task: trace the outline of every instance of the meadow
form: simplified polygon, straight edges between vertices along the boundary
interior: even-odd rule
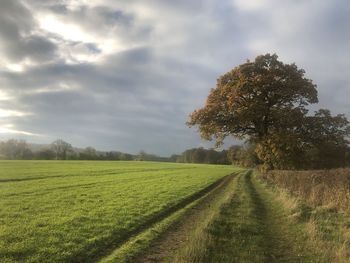
[[[238,169],[231,166],[187,164],[138,162],[58,161],[0,161],[0,262],[88,262],[97,261],[108,255],[117,245],[121,244],[140,229],[147,228],[147,224],[160,215],[169,208],[173,207],[207,187],[226,175],[230,174]]]
[[[320,206],[328,207],[336,210],[339,212],[344,212],[350,215],[350,168],[338,168],[340,169],[321,170],[299,171],[281,171],[277,170],[262,174],[261,178],[271,185],[274,185],[284,189],[294,196],[303,200],[309,205],[313,207]]]
[[[350,168],[337,168],[339,169],[300,171],[272,171],[259,175],[260,179],[268,185],[277,195],[277,199],[281,200],[285,207],[289,207],[290,213],[289,217],[294,221],[302,224],[312,249],[322,251],[322,260],[318,257],[318,262],[350,262]]]

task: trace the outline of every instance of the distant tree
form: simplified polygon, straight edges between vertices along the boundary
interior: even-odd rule
[[[51,145],[52,150],[55,152],[55,159],[58,160],[66,160],[68,152],[73,150],[72,145],[68,143],[62,140],[63,139],[59,139],[55,141],[54,141]]]
[[[229,162],[227,154],[229,152],[226,150],[222,150],[224,151],[218,152],[218,158],[216,162],[216,164],[230,164],[230,162]]]
[[[204,162],[210,164],[214,164],[218,163],[218,154],[219,156],[218,152],[213,149],[209,149],[205,151],[207,152],[206,153]]]
[[[333,117],[328,109],[321,109],[316,111],[314,116],[308,116],[304,122],[302,129],[303,136],[306,137],[306,141],[308,144],[307,156],[310,160],[311,168],[333,168],[347,165],[350,151],[349,142],[348,138],[350,137],[350,127],[349,122],[344,114],[339,114]]]
[[[11,139],[4,142],[1,142],[0,147],[0,151],[6,160],[7,159],[31,159],[33,158],[33,154],[25,140],[19,140]]]
[[[80,159],[87,160],[96,160],[98,157],[96,149],[92,147],[86,147],[80,154]]]
[[[198,163],[219,164],[229,164],[229,162],[227,156],[227,151],[224,150],[220,152],[221,151],[216,151],[213,149],[205,149],[202,147],[198,148],[195,148],[189,149],[185,151],[179,156],[177,158],[177,162],[188,163]]]
[[[172,162],[177,162],[180,156],[181,155],[174,154],[170,156],[169,161]]]
[[[22,156],[21,159],[28,160],[30,160],[34,158],[34,154],[31,149],[27,148],[22,152]]]
[[[254,167],[258,165],[259,164],[259,160],[255,151],[255,145],[251,143],[247,142],[242,145],[234,145],[229,148],[227,153],[229,161],[233,164],[238,165],[245,167]]]
[[[71,149],[67,151],[66,158],[66,159],[73,160],[78,160],[81,158],[79,158],[80,156],[79,151],[75,149],[72,147]]]
[[[242,160],[242,148],[244,148],[240,145],[234,145],[230,147],[228,151],[228,158],[231,163],[234,164],[240,165]]]
[[[53,150],[49,149],[42,149],[35,153],[35,159],[44,160],[52,160],[56,158],[56,154]]]
[[[143,150],[142,150],[138,153],[137,160],[141,161],[145,161],[146,159],[147,153]]]
[[[201,148],[194,149],[192,154],[192,158],[191,158],[193,163],[205,163],[206,155],[206,153],[203,147],[199,147]]]
[[[106,152],[105,155],[106,158],[104,159],[111,160],[121,160],[121,155],[123,154],[119,152],[109,151],[111,152]]]
[[[120,160],[127,161],[134,160],[135,158],[133,155],[125,153],[121,153],[120,156]]]

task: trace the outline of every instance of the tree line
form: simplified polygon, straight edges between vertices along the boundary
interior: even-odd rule
[[[92,147],[87,147],[83,149],[74,148],[71,144],[60,139],[56,140],[49,145],[40,147],[37,149],[23,140],[9,139],[9,140],[0,142],[0,159],[17,160],[133,160],[138,159],[136,155],[115,151],[98,151]]]
[[[139,161],[172,162],[184,163],[213,164],[232,164],[245,167],[255,167],[263,164],[256,152],[256,146],[248,141],[242,145],[234,145],[225,150],[206,149],[202,147],[197,148],[193,148],[186,150],[180,154],[174,154],[169,157],[163,157],[153,154],[149,154],[142,150],[137,154],[132,154],[115,151],[99,151],[90,146],[83,149],[75,148],[70,144],[60,139],[56,140],[49,145],[42,146],[37,149],[24,140],[8,139],[10,140],[0,142],[0,159],[15,160],[89,160],[132,161],[130,160]],[[313,150],[308,153],[308,158],[307,163],[314,163],[313,169],[328,168],[344,166],[350,166],[349,152],[343,151],[332,151],[329,149],[321,152]],[[345,159],[344,152],[348,154]]]
[[[176,162],[185,163],[195,163],[214,164],[229,164],[231,163],[228,157],[228,152],[227,150],[217,151],[213,149],[205,149],[202,147],[198,148],[195,148],[189,149],[185,151],[180,155],[176,156]]]
[[[39,149],[35,149],[32,145],[23,140],[9,139],[10,140],[0,142],[0,159],[17,160],[120,160],[129,161],[131,160],[140,161],[173,162],[186,163],[221,164],[231,164],[233,161],[230,157],[231,150],[227,150],[217,151],[213,149],[195,148],[189,149],[180,154],[174,154],[169,157],[163,157],[153,154],[149,154],[142,150],[137,154],[130,154],[117,151],[98,151],[92,147],[87,147],[83,149],[75,148],[69,143],[60,139],[56,140],[49,145],[39,147]]]

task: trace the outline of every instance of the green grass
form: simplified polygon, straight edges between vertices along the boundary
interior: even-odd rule
[[[210,263],[225,262],[320,262],[316,253],[313,252],[307,244],[306,237],[302,230],[302,225],[295,223],[289,217],[289,211],[283,207],[283,203],[276,198],[276,194],[268,189],[252,176],[251,172],[239,174],[234,183],[234,188],[229,191],[230,197],[221,206],[219,212],[215,215],[213,219],[198,235],[200,239],[191,237],[183,246],[186,249],[181,249],[178,253],[176,259],[181,259],[173,262],[206,262]],[[193,240],[199,240],[201,244],[196,244]],[[196,250],[197,247],[201,248]]]
[[[237,190],[237,183],[240,173],[246,173],[243,169],[241,172],[236,174],[234,179],[229,182],[226,186],[217,193],[213,200],[198,212],[196,216],[196,224],[192,225],[187,231],[185,235],[185,242],[177,249],[170,253],[168,258],[167,258],[166,262],[207,262],[208,244],[211,239],[211,233],[209,233],[208,228],[218,216],[223,206],[227,205],[230,200]]]
[[[131,234],[141,228],[164,211],[211,184],[220,178],[234,171],[234,167],[226,166],[138,162],[46,161],[0,161],[0,262],[89,262],[98,260],[109,254],[115,247],[120,245],[129,238]]]
[[[311,209],[310,214],[306,223],[307,228],[309,232],[311,244],[319,249],[322,253],[324,262],[350,262],[350,221],[349,217],[345,214],[341,213],[337,213],[333,208],[330,209],[326,207],[318,207]]]
[[[309,184],[299,186],[300,191],[290,191],[291,184],[286,183],[280,184],[281,180],[287,180],[284,178],[278,178],[286,175],[290,178],[293,174],[289,171],[278,171],[275,179],[273,180],[265,175],[259,175],[260,179],[274,194],[284,205],[287,209],[290,217],[303,231],[307,237],[308,248],[318,253],[318,257],[313,262],[350,262],[350,220],[348,212],[342,212],[339,206],[336,205],[342,202],[339,200],[333,203],[327,201],[325,205],[310,205],[309,195],[304,195],[308,186],[308,192],[320,191],[316,187]],[[296,177],[300,176],[299,173],[303,173],[304,177],[308,176],[311,178],[294,179],[297,180],[312,181],[315,177],[319,177],[319,173],[325,173],[328,171],[307,172],[309,171],[301,172],[297,171],[294,175]],[[336,180],[333,175],[342,175],[343,169],[329,171],[329,181],[335,182]],[[336,195],[343,196],[344,202],[348,202],[347,195],[340,191]],[[328,183],[324,189],[335,188],[338,184]],[[347,208],[342,210],[348,211]],[[315,198],[319,198],[317,195]]]
[[[226,204],[221,210],[220,216],[211,224],[208,230],[212,237],[212,242],[209,243],[207,257],[209,262],[229,262],[235,260],[242,262],[263,262],[265,258],[265,252],[267,248],[265,241],[265,225],[262,219],[266,213],[265,207],[261,205],[261,200],[251,185],[250,175],[238,177],[237,189],[235,194],[229,203]]]
[[[139,234],[135,236],[133,236],[128,240],[124,244],[113,251],[106,257],[101,260],[100,263],[125,262],[133,262],[148,249],[152,246],[152,242],[154,241],[173,224],[183,219],[187,212],[198,204],[206,195],[192,202],[186,206],[184,208],[180,209],[164,219],[154,224]]]

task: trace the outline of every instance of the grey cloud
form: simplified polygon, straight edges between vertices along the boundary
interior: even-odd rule
[[[152,30],[152,26],[143,24],[136,20],[135,16],[126,10],[121,10],[117,8],[112,8],[108,6],[100,5],[80,5],[75,8],[69,8],[70,2],[66,1],[57,3],[57,1],[28,1],[32,9],[36,9],[43,10],[43,12],[53,13],[60,18],[66,23],[78,24],[82,28],[88,32],[102,37],[105,35],[114,35],[119,41],[130,45],[131,42],[136,42],[143,41],[148,38]]]
[[[320,106],[330,108],[333,112],[350,114],[347,98],[350,94],[350,82],[347,76],[350,66],[348,59],[350,34],[348,25],[350,21],[347,16],[350,6],[345,0],[318,3],[317,1],[285,1],[269,0],[267,5],[255,10],[242,11],[232,5],[232,1],[150,1],[145,2],[135,1],[105,1],[99,6],[84,5],[74,9],[69,7],[70,1],[30,1],[29,11],[24,7],[18,7],[22,13],[15,23],[6,22],[13,27],[0,25],[0,31],[14,34],[14,38],[8,38],[8,43],[18,46],[24,40],[18,38],[19,32],[35,27],[31,17],[37,11],[58,15],[67,22],[77,24],[87,31],[101,36],[108,33],[127,44],[126,50],[105,57],[97,62],[68,64],[66,60],[57,58],[53,61],[31,67],[23,72],[0,71],[0,88],[15,98],[1,103],[0,107],[34,113],[25,117],[8,117],[3,123],[12,123],[18,129],[43,135],[43,137],[27,137],[31,141],[46,142],[59,137],[79,146],[91,145],[101,149],[114,149],[132,152],[143,150],[160,154],[169,154],[200,145],[212,146],[200,139],[195,129],[189,129],[184,125],[188,116],[194,109],[202,106],[210,89],[214,86],[217,77],[248,58],[253,59],[256,55],[267,52],[277,52],[283,61],[292,62],[303,68],[319,87]],[[93,53],[103,53],[96,43],[71,42],[49,34],[31,36],[37,49],[39,41],[55,38],[58,47],[66,46]],[[146,17],[141,12],[145,6],[151,9],[153,17]],[[54,50],[36,55],[49,54],[40,59],[48,59]],[[43,44],[42,50],[50,49]],[[27,42],[26,51],[31,46]]]
[[[348,104],[344,102],[341,98],[348,96],[350,87],[350,81],[347,75],[350,68],[350,64],[345,57],[350,51],[350,46],[347,44],[350,40],[350,33],[348,25],[350,21],[348,14],[350,10],[350,6],[349,2],[344,0],[328,1],[286,1],[270,0],[258,9],[239,12],[239,18],[241,22],[239,25],[240,32],[249,30],[244,42],[251,49],[249,53],[253,57],[259,54],[269,52],[278,54],[282,60],[289,63],[294,62],[300,67],[306,69],[306,75],[314,81],[318,86],[320,104],[316,107],[327,107],[336,113],[342,112],[350,116],[350,110]]]
[[[32,60],[41,62],[50,60],[55,56],[56,46],[49,40],[43,36],[33,33],[36,29],[37,25],[30,11],[19,1],[2,1],[0,11],[0,35],[1,39],[0,46],[2,50],[2,56],[4,56],[13,63],[17,63],[27,58]]]
[[[80,133],[79,140],[84,141],[83,137],[98,133],[100,138],[111,138],[115,143],[115,147],[126,147],[127,142],[133,141],[129,146],[134,151],[144,149],[159,153],[164,153],[161,147],[165,140],[171,141],[181,134],[186,134],[187,129],[184,124],[189,111],[188,100],[195,94],[190,94],[187,85],[196,86],[195,82],[181,76],[191,69],[194,79],[204,71],[201,67],[178,62],[166,61],[158,61],[150,49],[142,48],[128,51],[111,57],[104,64],[96,66],[84,64],[68,65],[63,63],[47,65],[43,67],[36,67],[23,73],[9,73],[3,74],[3,78],[7,80],[12,90],[16,89],[17,105],[18,109],[34,113],[24,120],[18,119],[14,120],[16,126],[23,130],[28,130],[34,133],[43,134],[59,137]],[[48,86],[54,89],[61,81],[71,85],[79,84],[80,90],[57,91],[35,92],[38,88]],[[141,143],[145,138],[141,133],[147,134],[151,136],[149,144],[154,146],[146,148],[147,143]],[[99,142],[95,146],[106,147],[106,142]],[[162,142],[153,142],[154,138],[159,139],[163,137]],[[179,144],[178,148],[184,149],[186,146]],[[125,145],[118,146],[121,140]],[[132,134],[138,140],[130,138]],[[89,137],[85,142],[91,141]]]

